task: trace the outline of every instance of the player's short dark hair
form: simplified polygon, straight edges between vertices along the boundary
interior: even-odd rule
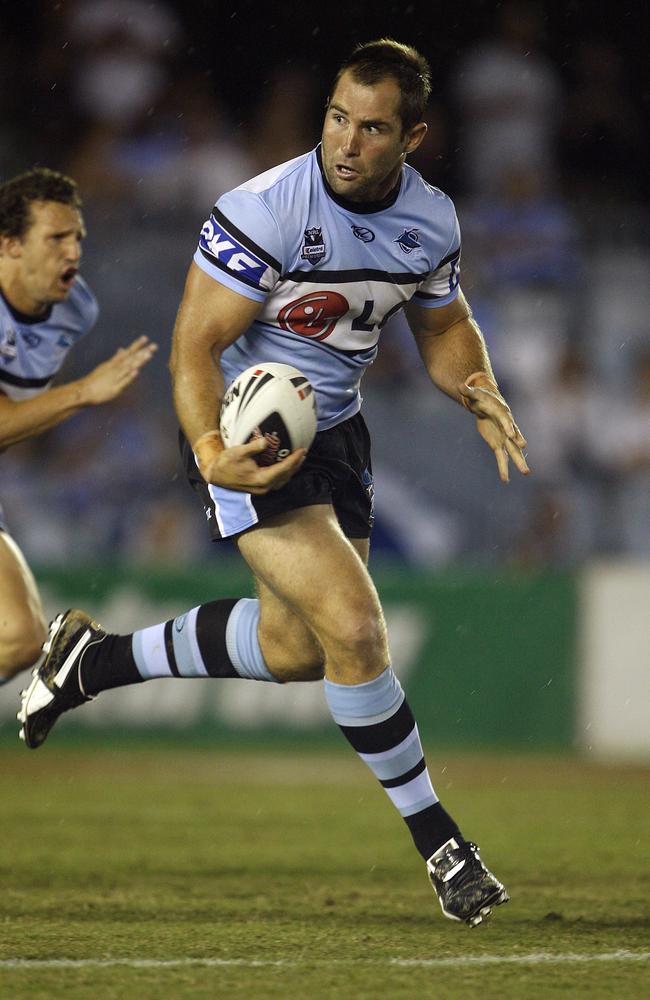
[[[0,184],[0,235],[22,237],[30,227],[30,208],[32,202],[57,202],[79,209],[82,203],[77,190],[77,184],[73,179],[59,172],[39,167],[26,172]]]
[[[431,73],[428,61],[414,48],[390,38],[383,38],[358,45],[340,67],[329,93],[333,94],[343,73],[350,70],[356,82],[369,86],[376,84],[388,77],[395,79],[401,92],[400,113],[403,131],[407,131],[423,119],[427,103],[431,90]]]

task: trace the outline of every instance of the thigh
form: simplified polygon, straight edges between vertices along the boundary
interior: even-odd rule
[[[325,505],[300,509],[268,520],[238,538],[239,549],[257,578],[279,603],[279,608],[285,607],[312,631],[325,652],[327,662],[344,660],[348,650],[353,659],[366,658],[360,669],[381,672],[388,661],[384,619],[377,594],[364,562],[368,544],[356,539],[354,545],[343,535],[333,509]]]
[[[324,655],[323,650],[313,630],[299,614],[258,577],[255,577],[255,585],[260,604],[260,618],[259,639],[266,664],[277,679],[283,682],[318,680],[322,678],[324,669]],[[368,560],[369,541],[365,539],[350,539],[351,544],[366,565]]]
[[[0,531],[0,625],[0,647],[8,643],[12,646],[21,645],[38,647],[46,638],[46,624],[43,610],[35,579],[20,549],[13,539],[5,531]]]

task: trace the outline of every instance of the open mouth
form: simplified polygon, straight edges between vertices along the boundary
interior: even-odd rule
[[[62,274],[60,278],[60,282],[66,289],[70,288],[76,277],[78,270],[76,267],[68,267]]]
[[[344,164],[336,164],[336,172],[338,176],[344,179],[351,179],[358,175],[358,171]]]

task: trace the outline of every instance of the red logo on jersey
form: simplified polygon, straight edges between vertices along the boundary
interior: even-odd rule
[[[283,329],[306,337],[323,340],[332,333],[337,323],[349,310],[349,303],[343,295],[333,291],[319,291],[304,295],[283,307],[278,313],[277,320]]]

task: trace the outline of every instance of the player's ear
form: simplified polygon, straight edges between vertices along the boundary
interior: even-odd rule
[[[410,153],[417,149],[425,137],[428,127],[425,122],[419,122],[406,132],[405,137],[404,154]]]
[[[2,235],[0,238],[0,256],[12,258],[17,258],[21,256],[22,252],[22,241],[20,237],[14,236]]]

